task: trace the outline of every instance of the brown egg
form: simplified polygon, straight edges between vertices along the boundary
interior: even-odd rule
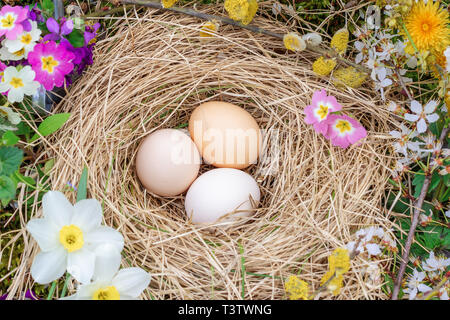
[[[201,159],[198,151],[195,145],[188,135],[179,130],[171,129],[164,129],[156,131],[144,138],[139,148],[136,159],[136,169],[139,180],[147,190],[161,196],[173,196],[178,195],[186,191],[198,174]]]
[[[225,102],[211,101],[202,104],[195,109],[192,114],[189,121],[189,132],[205,162],[213,165],[217,167],[242,169],[247,167],[251,164],[256,163],[260,149],[260,145],[262,141],[260,129],[254,118],[245,110],[235,105]]]

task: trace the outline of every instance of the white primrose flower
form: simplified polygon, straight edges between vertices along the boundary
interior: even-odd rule
[[[95,250],[97,246],[106,243],[113,245],[119,252],[123,250],[124,240],[121,234],[113,228],[101,225],[102,219],[102,209],[100,203],[94,199],[88,199],[82,200],[72,205],[60,191],[49,191],[44,196],[42,201],[44,218],[30,220],[27,225],[27,229],[39,245],[41,252],[35,257],[31,269],[31,275],[38,284],[45,284],[51,282],[60,277],[67,271],[80,283],[88,283],[94,274],[95,260]]]
[[[22,49],[12,53],[9,51],[5,44],[6,43],[6,39],[1,42],[0,51],[0,60],[7,61],[17,61],[21,60],[25,58],[25,50],[23,47]]]
[[[41,31],[38,27],[37,22],[33,21],[31,22],[32,28],[29,32],[24,31],[23,33],[18,36],[16,40],[5,39],[4,45],[10,53],[20,52],[18,51],[24,50],[24,57],[26,58],[28,57],[28,53],[32,51],[34,47],[39,40],[40,39]]]
[[[75,294],[61,299],[66,300],[137,300],[145,288],[149,285],[151,278],[150,274],[140,268],[127,268],[119,270],[121,259],[120,253],[113,246],[106,244],[98,247],[96,251],[96,265],[92,283],[78,286],[77,290]]]
[[[25,95],[32,95],[36,92],[40,85],[37,81],[34,81],[35,77],[35,73],[30,66],[24,66],[20,71],[15,67],[9,67],[4,70],[4,74],[1,82],[0,83],[0,93],[8,92],[7,96],[10,103],[18,102],[22,102]]]
[[[19,113],[14,112],[10,107],[2,106],[0,106],[0,114],[4,115],[8,120],[11,123],[15,125],[19,124],[21,120]]]
[[[408,288],[404,289],[404,292],[409,293],[409,300],[414,300],[417,295],[418,292],[425,292],[430,291],[433,289],[432,288],[422,283],[425,277],[425,273],[423,272],[418,272],[415,268],[412,275],[409,278],[409,280],[407,284]]]
[[[412,114],[408,113],[405,114],[405,119],[411,122],[417,122],[416,126],[419,133],[424,133],[427,129],[427,122],[430,123],[436,122],[440,117],[434,112],[438,104],[438,102],[434,100],[431,100],[423,107],[418,101],[414,100],[411,103],[410,108],[413,113]]]
[[[422,263],[422,266],[425,271],[438,271],[442,272],[446,270],[446,269],[450,264],[450,258],[448,259],[443,258],[445,257],[440,257],[436,258],[434,253],[433,251],[429,253],[429,258]]]

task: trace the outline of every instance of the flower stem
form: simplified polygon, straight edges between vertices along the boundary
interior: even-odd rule
[[[47,298],[47,300],[51,300],[52,299],[56,288],[57,282],[57,280],[54,280],[52,284],[48,295]]]

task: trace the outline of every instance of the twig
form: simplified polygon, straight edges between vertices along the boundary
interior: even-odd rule
[[[108,10],[103,10],[97,11],[87,14],[81,17],[87,18],[98,17],[100,17],[117,13],[124,12],[122,11],[127,10],[132,8],[135,6],[130,4],[131,5],[126,5],[118,7]]]
[[[208,14],[193,10],[189,8],[179,7],[164,8],[160,2],[156,2],[140,0],[122,0],[122,4],[135,5],[139,5],[156,9],[167,10],[192,16],[205,20],[217,20],[227,24],[245,29],[254,32],[254,33],[267,35],[275,38],[283,40],[284,34],[277,33],[252,25],[244,25],[241,23],[226,17]],[[324,56],[328,58],[334,58],[339,62],[346,65],[351,66],[365,73],[370,73],[369,69],[348,60],[342,57],[334,50],[327,50],[317,46],[307,45],[307,50]],[[95,12],[86,16],[95,17]],[[110,13],[98,12],[103,16]]]
[[[425,199],[431,180],[432,174],[427,174],[424,182],[418,199],[416,203],[410,228],[407,238],[402,256],[402,259],[394,287],[392,296],[391,300],[397,300],[402,281],[408,261],[409,254],[414,237],[415,230],[418,224],[419,216],[421,212],[423,203]],[[441,134],[440,138],[440,142],[443,143],[448,135],[449,128],[444,128]]]

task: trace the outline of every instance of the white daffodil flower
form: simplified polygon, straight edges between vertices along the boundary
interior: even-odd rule
[[[434,112],[438,104],[438,102],[434,100],[430,100],[423,108],[419,101],[413,100],[411,103],[410,108],[413,114],[407,113],[404,115],[405,119],[411,122],[416,122],[417,130],[420,134],[427,130],[427,122],[430,123],[436,122],[440,117]]]
[[[28,53],[32,51],[34,47],[39,40],[40,39],[41,31],[38,27],[37,22],[33,21],[31,23],[32,29],[28,32],[24,31],[23,33],[18,36],[16,40],[5,39],[4,45],[10,53],[20,52],[18,51],[24,50],[24,55],[26,59],[28,57]]]
[[[20,115],[12,110],[10,107],[2,106],[0,106],[0,114],[1,114],[7,117],[8,121],[15,125],[19,124],[21,120]]]
[[[73,206],[60,191],[49,191],[44,196],[42,201],[44,218],[30,220],[27,225],[27,229],[37,242],[42,252],[35,257],[31,268],[31,275],[38,284],[45,284],[59,278],[67,271],[80,283],[89,283],[94,273],[95,261],[95,250],[98,245],[108,243],[112,245],[120,252],[123,248],[124,240],[121,234],[112,228],[101,225],[102,219],[102,209],[100,203],[94,199],[81,200]]]
[[[127,268],[119,270],[121,259],[120,253],[112,246],[108,244],[97,247],[96,253],[96,264],[95,271],[92,283],[78,286],[76,294],[63,298],[63,300],[136,300],[140,296],[144,289],[148,287],[151,279],[151,275],[139,267]]]
[[[448,259],[441,257],[436,258],[434,253],[433,251],[429,253],[429,258],[422,263],[422,266],[425,271],[437,271],[442,272],[446,270],[446,269],[450,264],[450,258]]]
[[[22,102],[25,95],[33,95],[37,90],[40,85],[37,81],[34,81],[35,77],[35,73],[30,66],[24,66],[20,71],[15,67],[9,67],[5,69],[3,77],[2,82],[0,82],[0,92],[4,92],[8,91],[8,99],[10,103],[18,102]]]
[[[404,292],[409,293],[409,300],[414,300],[417,295],[418,292],[426,292],[432,290],[432,288],[422,283],[425,277],[425,273],[423,272],[418,272],[415,268],[412,275],[409,278],[409,280],[407,284],[408,288],[404,289]]]

